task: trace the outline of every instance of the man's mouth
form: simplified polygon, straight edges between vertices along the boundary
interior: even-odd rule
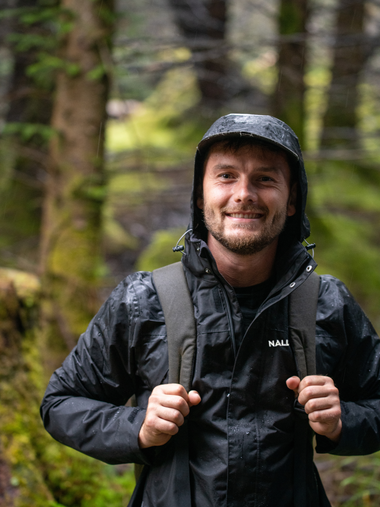
[[[234,218],[253,219],[255,219],[263,217],[265,215],[262,213],[246,213],[248,212],[243,213],[239,212],[241,213],[225,213],[227,217],[228,216]]]

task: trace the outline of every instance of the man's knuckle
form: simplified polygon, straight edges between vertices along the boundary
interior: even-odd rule
[[[307,407],[307,409],[309,412],[313,412],[313,411],[317,410],[318,405],[318,401],[314,399],[310,399],[307,403],[305,407]]]
[[[175,423],[171,422],[168,423],[166,434],[167,433],[171,435],[174,435],[178,433],[179,428],[178,427]]]
[[[178,425],[180,423],[182,423],[183,417],[181,413],[179,411],[175,410],[174,409],[172,416],[172,421]]]

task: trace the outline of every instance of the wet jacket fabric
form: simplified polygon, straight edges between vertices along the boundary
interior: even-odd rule
[[[297,373],[290,346],[269,347],[269,341],[287,343],[287,298],[293,282],[299,283],[307,274],[306,267],[313,263],[303,247],[295,247],[287,270],[278,276],[276,287],[263,305],[235,356],[231,339],[232,325],[236,335],[241,331],[242,318],[233,289],[221,279],[204,243],[192,237],[189,254],[183,259],[193,299],[198,332],[198,341],[193,386],[201,394],[202,402],[191,410],[189,421],[190,465],[195,506],[293,506],[293,483],[294,396],[285,385],[286,378]],[[42,414],[46,428],[57,440],[96,458],[112,464],[134,462],[152,465],[145,487],[144,507],[170,507],[168,484],[173,472],[171,465],[173,445],[141,452],[137,440],[150,393],[155,386],[166,381],[168,372],[167,349],[164,319],[150,273],[136,273],[122,282],[103,306],[60,369],[53,374],[42,405]],[[319,451],[345,455],[370,453],[379,449],[380,420],[379,341],[370,323],[343,284],[331,276],[322,276],[316,325],[316,351],[317,373],[331,376],[340,390],[343,427],[341,440],[335,448],[326,438],[317,437]],[[138,407],[123,406],[134,392]]]
[[[191,226],[194,231],[187,236],[186,250],[182,260],[193,303],[197,330],[197,348],[194,367],[193,386],[201,395],[202,403],[192,408],[188,419],[188,461],[191,483],[191,506],[196,507],[293,507],[297,482],[293,472],[296,412],[293,393],[286,387],[285,380],[297,372],[288,337],[288,295],[315,270],[316,264],[299,241],[308,234],[308,224],[301,201],[306,203],[306,188],[302,182],[306,178],[299,148],[297,160],[301,193],[297,215],[282,237],[274,269],[275,285],[243,337],[242,315],[233,289],[220,274],[205,241],[205,231],[201,216],[193,205]],[[149,395],[155,386],[168,381],[168,357],[164,317],[150,272],[137,272],[121,282],[94,318],[74,349],[59,369],[52,376],[41,407],[45,427],[57,440],[96,458],[111,464],[135,462],[148,465],[141,506],[146,507],[178,507],[178,472],[184,463],[176,449],[176,436],[164,446],[140,451],[138,444],[138,434],[144,419]],[[380,449],[380,343],[372,326],[343,283],[330,276],[321,276],[316,323],[316,365],[318,374],[331,376],[340,391],[343,428],[339,444],[333,444],[326,438],[317,436],[317,451],[346,455],[371,453]],[[308,507],[324,507],[328,505],[314,472],[307,476]],[[196,159],[195,190],[203,155],[199,152]],[[137,407],[124,406],[133,393],[137,399]],[[231,123],[244,123],[239,115]],[[274,129],[283,127],[272,121]]]

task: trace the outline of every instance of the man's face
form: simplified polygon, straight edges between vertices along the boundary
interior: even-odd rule
[[[205,223],[209,233],[222,245],[229,250],[241,255],[250,255],[260,251],[277,240],[284,227],[286,218],[295,214],[296,184],[291,186],[291,173],[285,154],[281,152],[273,152],[260,146],[250,145],[244,146],[235,152],[226,151],[221,143],[216,143],[211,149],[205,163],[203,182],[203,196],[198,198],[197,203],[198,207],[203,210]]]

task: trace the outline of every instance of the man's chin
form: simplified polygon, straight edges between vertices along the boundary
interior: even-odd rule
[[[225,236],[227,235],[220,236],[217,234],[212,234],[215,239],[225,248],[230,251],[234,253],[242,256],[246,256],[256,254],[262,251],[276,240],[277,240],[277,237],[267,237],[248,235],[233,235]]]

